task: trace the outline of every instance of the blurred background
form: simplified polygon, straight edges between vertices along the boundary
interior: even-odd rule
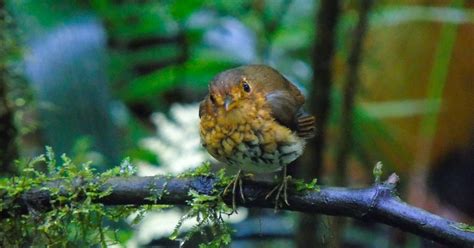
[[[317,178],[321,184],[356,187],[364,187],[373,183],[372,169],[379,160],[384,164],[385,177],[394,171],[401,177],[400,196],[412,204],[451,219],[473,224],[474,204],[474,3],[470,1],[424,0],[384,1],[343,0],[339,1],[297,0],[180,1],[176,0],[109,1],[0,0],[0,173],[6,177],[19,173],[13,162],[18,157],[30,157],[43,153],[45,145],[52,146],[58,155],[66,153],[79,162],[91,160],[99,172],[117,165],[127,156],[137,165],[139,175],[176,174],[201,165],[205,161],[216,162],[201,148],[198,131],[198,103],[207,94],[207,84],[217,73],[239,65],[261,63],[273,66],[298,86],[307,97],[307,110],[317,115],[318,135],[308,146],[302,159],[290,169],[294,177]],[[383,225],[340,218],[308,216],[295,213],[240,209],[238,215],[229,217],[229,221],[235,230],[232,247],[307,247],[311,244],[327,247],[434,247],[432,243]],[[184,209],[177,208],[146,215],[141,223],[118,230],[121,245],[129,247],[155,246],[178,247],[180,243],[167,240]],[[200,237],[185,243],[185,247],[195,247]],[[184,225],[184,231],[191,226],[191,222]]]

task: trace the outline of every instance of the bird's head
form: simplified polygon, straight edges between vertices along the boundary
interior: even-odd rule
[[[275,101],[280,101],[284,100],[283,103],[289,102],[290,104],[294,102],[300,105],[304,102],[304,98],[300,94],[298,90],[294,87],[276,70],[266,65],[247,65],[225,71],[217,75],[209,84],[209,93],[201,104],[200,111],[200,116],[205,114],[222,117],[232,121],[243,118],[253,118],[258,110],[267,110],[270,112],[269,106],[272,104],[276,106],[285,105],[283,104],[275,104]],[[287,108],[276,108],[275,111],[286,111]]]
[[[244,76],[236,77],[238,75],[230,75],[232,74],[227,74],[221,75],[214,80],[210,87],[209,98],[210,102],[217,108],[220,108],[227,112],[234,110],[244,102],[248,101],[255,97],[253,84]]]
[[[227,114],[234,112],[239,112],[244,111],[247,106],[255,105],[259,99],[263,99],[264,97],[261,86],[263,82],[259,75],[264,72],[260,72],[261,69],[267,67],[259,66],[246,66],[225,71],[216,76],[211,82],[209,86],[209,94],[206,101],[215,112],[223,112]]]

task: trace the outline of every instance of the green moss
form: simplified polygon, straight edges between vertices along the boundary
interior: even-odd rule
[[[378,163],[374,166],[373,171],[374,180],[376,184],[379,184],[381,181],[381,176],[383,173],[382,167],[383,169],[383,164],[380,162],[376,162]]]
[[[307,183],[303,182],[305,181],[301,179],[295,180],[293,180],[295,184],[296,188],[297,191],[302,192],[300,191],[310,190],[314,190],[319,191],[320,189],[318,185],[317,184],[317,180],[315,177],[311,182]]]
[[[0,196],[4,199],[0,203],[0,212],[9,214],[0,220],[0,247],[9,247],[40,246],[60,247],[107,246],[112,244],[125,242],[124,238],[130,236],[120,230],[111,230],[111,223],[120,221],[134,214],[133,224],[138,224],[144,217],[147,212],[171,207],[156,204],[162,196],[168,194],[165,183],[163,188],[159,189],[154,185],[150,185],[150,195],[149,199],[153,204],[142,206],[131,206],[107,207],[96,200],[111,194],[111,189],[103,191],[105,182],[112,177],[120,176],[125,177],[134,175],[137,170],[127,157],[119,166],[98,175],[91,166],[91,162],[77,164],[66,155],[62,155],[60,161],[56,161],[54,151],[47,146],[45,154],[32,159],[20,161],[18,167],[23,168],[23,173],[17,177],[0,179]],[[188,192],[193,199],[188,202],[190,209],[181,219],[171,237],[176,238],[179,234],[179,229],[185,219],[196,218],[198,224],[184,236],[186,240],[196,234],[211,233],[212,237],[200,245],[200,247],[221,247],[230,245],[232,229],[224,222],[222,216],[233,212],[224,202],[218,190],[219,185],[226,185],[231,179],[221,170],[214,174],[210,171],[210,164],[206,163],[201,167],[191,172],[185,173],[180,176],[212,176],[219,180],[211,195],[203,195],[193,191]],[[38,189],[49,192],[51,209],[41,209],[37,206],[28,206],[28,213],[19,215],[15,211],[20,207],[19,203],[24,194]]]
[[[149,185],[150,196],[146,198],[148,200],[152,202],[154,203],[152,204],[157,204],[158,200],[159,200],[165,195],[169,194],[168,190],[167,189],[167,182],[165,182],[161,190],[158,189],[155,184],[153,184]]]
[[[463,231],[468,232],[474,232],[474,226],[468,225],[469,224],[460,223],[458,224],[453,226],[456,228]]]
[[[56,161],[54,151],[47,146],[45,154],[32,159],[20,162],[20,167],[24,168],[21,176],[0,180],[0,191],[4,201],[0,202],[0,211],[12,213],[0,220],[0,246],[4,247],[43,246],[60,247],[71,246],[75,247],[96,245],[105,246],[118,242],[111,233],[108,226],[104,225],[104,220],[116,222],[128,216],[138,209],[129,207],[107,207],[94,201],[110,194],[110,190],[101,190],[104,183],[110,177],[120,175],[130,175],[129,171],[125,172],[115,169],[102,174],[95,174],[90,162],[77,164],[65,155],[61,155],[61,161]],[[28,214],[16,215],[15,210],[19,207],[18,203],[22,196],[32,189],[40,189],[48,192],[51,197],[50,203],[53,209],[46,211],[35,206],[28,206]],[[47,168],[46,172],[42,172],[41,168]],[[124,161],[128,165],[130,161]],[[59,186],[57,182],[62,182]]]
[[[196,168],[185,172],[178,175],[178,177],[183,178],[188,177],[205,176],[209,176],[212,174],[210,162],[205,162],[200,166]]]
[[[200,194],[193,190],[188,193],[193,198],[187,203],[190,207],[189,211],[181,218],[170,237],[170,239],[177,239],[180,235],[179,231],[184,221],[188,219],[196,219],[198,223],[183,237],[185,241],[196,235],[200,235],[206,239],[208,231],[213,237],[198,246],[201,248],[207,247],[209,248],[228,247],[231,241],[231,235],[233,231],[227,223],[225,223],[222,217],[224,215],[229,215],[234,211],[223,201],[220,189],[228,185],[232,181],[232,176],[227,176],[224,169],[221,169],[214,173],[212,172],[210,163],[206,162],[201,166],[189,172],[185,172],[177,177],[213,177],[217,180],[210,195]]]
[[[194,191],[190,191],[189,193],[192,199],[189,203],[191,207],[189,211],[181,218],[170,237],[170,239],[175,239],[179,237],[179,230],[185,220],[190,219],[196,219],[198,223],[184,236],[184,240],[188,240],[193,236],[197,234],[205,234],[205,227],[208,227],[212,235],[212,239],[199,245],[199,247],[207,247],[212,248],[225,247],[229,245],[231,241],[231,235],[233,231],[223,219],[223,215],[231,213],[232,209],[227,206],[222,199],[219,194],[213,195],[204,195]]]

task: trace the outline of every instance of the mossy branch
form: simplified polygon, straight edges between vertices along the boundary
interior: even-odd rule
[[[280,209],[316,214],[322,214],[351,217],[362,220],[368,220],[383,223],[443,244],[459,247],[474,247],[474,233],[464,228],[465,224],[454,222],[407,204],[398,198],[396,192],[397,177],[394,173],[387,181],[365,188],[358,188],[322,187],[318,189],[306,189],[298,191],[294,185],[290,185],[288,197],[289,206],[283,205]],[[98,190],[111,193],[94,200],[105,205],[134,205],[151,204],[186,205],[193,197],[188,193],[193,190],[199,194],[210,195],[221,190],[222,184],[213,176],[170,177],[163,176],[153,177],[116,177],[108,179]],[[17,199],[17,209],[3,209],[0,213],[1,218],[17,214],[51,209],[51,193],[44,187],[31,190]],[[243,190],[246,197],[246,202],[239,200],[238,205],[246,207],[261,208],[273,208],[275,203],[270,200],[265,200],[265,195],[275,186],[270,183],[250,180],[245,180]],[[227,204],[231,204],[231,196],[227,195],[223,199]],[[89,183],[83,180],[77,180],[77,185]],[[57,187],[61,182],[54,182],[53,187]],[[0,193],[0,197],[5,198],[7,194]]]

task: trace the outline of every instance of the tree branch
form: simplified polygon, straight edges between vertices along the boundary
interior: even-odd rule
[[[316,214],[322,214],[338,216],[344,216],[383,223],[443,244],[459,247],[474,247],[474,233],[461,230],[462,223],[454,222],[407,204],[397,197],[395,188],[398,177],[394,174],[384,183],[374,185],[370,187],[357,189],[336,187],[322,187],[319,191],[315,190],[297,191],[291,184],[288,196],[289,206],[284,205],[280,209]],[[110,194],[95,201],[107,205],[136,205],[151,204],[186,205],[191,198],[189,191],[194,190],[201,194],[211,194],[215,190],[222,191],[217,186],[218,180],[212,177],[201,177],[184,178],[158,176],[154,177],[131,177],[111,178],[101,187],[101,191],[111,190]],[[13,210],[1,210],[0,214],[1,218],[33,211],[45,211],[51,208],[50,201],[51,197],[49,191],[42,189],[32,190],[22,196],[17,202],[19,207]],[[271,183],[245,180],[243,190],[246,197],[246,202],[241,202],[237,196],[238,205],[246,207],[267,208],[273,208],[275,203],[270,200],[265,200],[265,195],[275,186]],[[230,194],[223,198],[226,203],[231,204],[232,200]],[[78,186],[85,185],[86,181],[78,181]],[[0,194],[1,200],[6,202],[5,195]],[[54,186],[59,186],[62,182],[54,182]],[[156,201],[151,199],[156,197]]]

